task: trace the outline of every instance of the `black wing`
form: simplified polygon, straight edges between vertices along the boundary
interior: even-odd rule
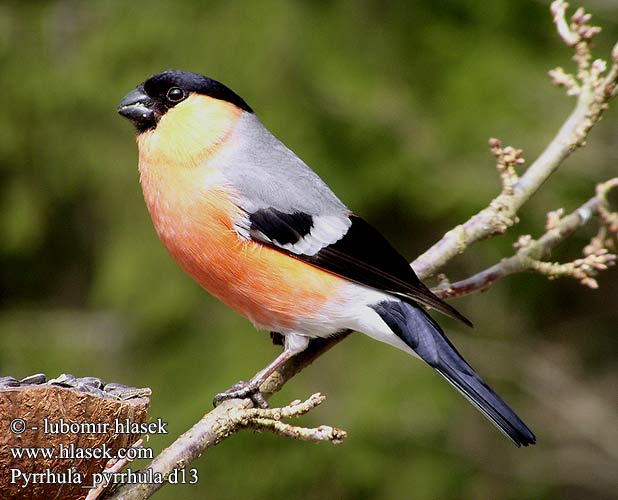
[[[309,254],[296,251],[294,247],[301,241],[310,239],[313,232],[323,234],[326,229],[316,226],[321,223],[320,216],[314,217],[308,214],[298,212],[287,214],[272,208],[259,210],[249,215],[250,227],[249,233],[253,239],[272,246],[310,264],[350,280],[376,289],[385,291],[435,309],[470,326],[473,324],[454,308],[435,295],[422,283],[406,260],[376,229],[359,217],[350,214],[351,224],[343,235],[333,243],[321,247],[316,253]]]

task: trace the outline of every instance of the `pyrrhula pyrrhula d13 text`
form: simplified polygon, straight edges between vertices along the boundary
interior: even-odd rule
[[[137,130],[140,178],[145,200],[157,234],[173,258],[200,286],[261,328],[284,336],[284,351],[244,387],[218,395],[218,399],[253,396],[263,381],[291,356],[304,350],[311,338],[331,336],[345,330],[356,330],[422,359],[447,380],[517,446],[535,443],[535,436],[498,395],[471,368],[424,309],[428,306],[470,325],[462,315],[435,295],[420,281],[408,263],[377,230],[349,210],[315,173],[265,128],[243,99],[218,81],[193,73],[170,69],[149,78],[121,100],[117,112],[132,121]]]

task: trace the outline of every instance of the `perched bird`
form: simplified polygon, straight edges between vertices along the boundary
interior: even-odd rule
[[[192,72],[169,70],[150,77],[122,99],[117,110],[137,128],[140,179],[147,207],[158,235],[173,259],[203,288],[248,319],[258,328],[280,333],[284,339],[284,350],[273,362],[242,387],[219,394],[215,400],[256,395],[262,382],[291,356],[306,349],[311,338],[331,336],[345,330],[356,330],[422,359],[447,380],[517,446],[535,444],[535,436],[498,395],[475,373],[424,309],[430,307],[470,325],[460,313],[432,293],[418,278],[407,261],[378,231],[347,208],[316,173],[266,129],[243,99],[219,82]]]

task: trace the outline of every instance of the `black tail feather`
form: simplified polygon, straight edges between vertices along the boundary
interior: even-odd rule
[[[393,331],[399,337],[425,361],[431,366],[464,396],[507,437],[517,446],[527,446],[536,442],[536,438],[531,431],[511,409],[475,372],[446,337],[439,326],[425,311],[406,302],[394,301],[386,301],[373,306],[376,311]]]

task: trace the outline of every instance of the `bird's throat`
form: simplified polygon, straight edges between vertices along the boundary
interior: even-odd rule
[[[147,168],[166,169],[175,171],[195,167],[204,163],[213,155],[230,136],[242,112],[239,108],[225,101],[194,94],[161,117],[156,127],[137,136],[140,169]]]

